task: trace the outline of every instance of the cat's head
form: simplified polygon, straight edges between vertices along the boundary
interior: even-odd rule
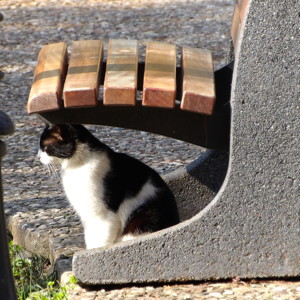
[[[65,159],[69,159],[73,156],[76,151],[77,146],[80,135],[80,131],[82,131],[84,127],[80,125],[60,124],[54,124],[52,125],[47,125],[45,129],[44,129],[40,138],[40,147],[38,155],[40,160],[43,164],[61,164]]]

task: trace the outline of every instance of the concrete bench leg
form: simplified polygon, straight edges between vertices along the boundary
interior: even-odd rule
[[[259,277],[300,276],[300,164],[299,51],[298,17],[297,1],[289,0],[282,1],[267,0],[265,1],[251,1],[242,39],[241,48],[235,62],[232,96],[231,144],[229,165],[226,178],[219,192],[209,204],[192,218],[174,227],[131,242],[116,245],[110,248],[79,252],[74,255],[73,268],[76,277],[81,281],[88,284],[168,281],[179,280],[198,280],[227,278],[238,276],[242,278]]]

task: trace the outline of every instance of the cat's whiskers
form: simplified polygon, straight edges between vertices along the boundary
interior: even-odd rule
[[[54,164],[50,164],[50,167],[52,171],[53,177],[57,178],[55,179],[60,179],[59,171],[55,165]]]
[[[49,164],[44,164],[44,166],[47,172],[49,177],[53,176],[52,175],[51,170]]]
[[[50,163],[45,165],[48,172],[49,177],[53,180],[53,178],[56,182],[56,184],[61,183],[61,178],[59,174],[59,169],[58,171],[57,167],[53,164]]]

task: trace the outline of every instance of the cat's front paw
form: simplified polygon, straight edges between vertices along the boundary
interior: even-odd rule
[[[87,246],[86,248],[87,250],[98,249],[104,250],[110,247],[109,246],[109,245],[105,246],[95,246],[89,247]]]
[[[86,241],[86,248],[87,250],[96,249],[101,249],[103,250],[108,248],[111,244],[107,243],[98,243],[94,241],[92,242],[87,243]]]

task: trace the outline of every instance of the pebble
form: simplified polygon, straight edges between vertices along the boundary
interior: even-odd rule
[[[222,297],[222,294],[217,292],[213,292],[209,294],[210,296],[219,298]]]

